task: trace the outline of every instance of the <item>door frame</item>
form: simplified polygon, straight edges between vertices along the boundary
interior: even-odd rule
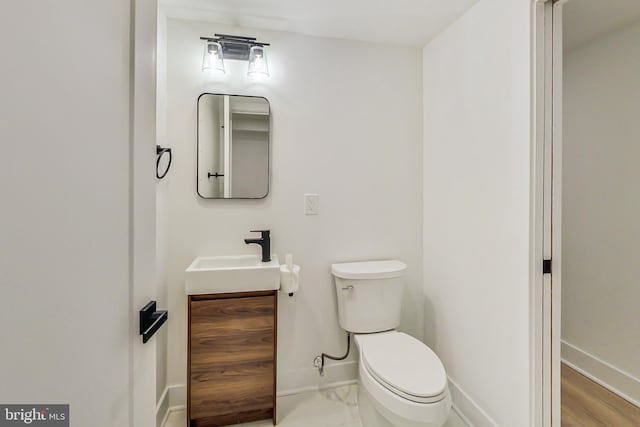
[[[550,227],[550,255],[552,259],[551,280],[552,284],[551,301],[551,318],[550,322],[551,334],[551,425],[561,427],[561,329],[562,285],[561,281],[562,261],[562,171],[563,115],[563,6],[568,0],[555,0],[553,4],[552,43],[552,109],[550,150],[551,164],[545,168],[551,170],[549,190],[551,194],[547,196],[550,200],[551,208]]]
[[[130,154],[129,173],[130,239],[129,246],[130,266],[129,277],[130,331],[129,378],[129,426],[134,427],[156,427],[156,339],[143,344],[139,331],[139,310],[151,300],[156,300],[156,180],[155,176],[156,136],[156,69],[157,29],[157,0],[131,0],[130,19]]]
[[[536,427],[561,427],[561,270],[562,266],[561,251],[562,187],[562,90],[563,56],[562,21],[563,6],[568,0],[535,0],[533,48],[533,108],[532,187],[532,219],[531,296],[532,400],[532,425]],[[552,260],[550,274],[543,274],[543,263],[545,259]]]

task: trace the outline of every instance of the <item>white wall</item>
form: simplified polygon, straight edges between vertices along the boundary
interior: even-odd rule
[[[338,325],[334,285],[329,271],[332,262],[368,259],[399,258],[409,264],[408,286],[401,328],[416,336],[422,337],[421,268],[421,69],[419,49],[312,37],[276,32],[231,28],[215,24],[170,20],[168,36],[168,139],[175,151],[175,163],[168,180],[170,218],[169,299],[172,316],[169,321],[169,384],[184,384],[186,380],[186,299],[183,288],[184,270],[195,256],[255,253],[259,248],[245,245],[243,239],[251,236],[249,230],[267,228],[272,230],[272,251],[282,257],[290,251],[301,268],[301,291],[294,297],[279,297],[278,362],[280,391],[319,384],[312,358],[322,352],[338,353],[344,350],[345,336]],[[196,98],[203,92],[264,96],[270,100],[272,115],[272,179],[269,197],[261,201],[203,200],[196,195]],[[272,44],[269,50],[270,79],[257,83],[246,76],[246,62],[227,61],[227,75],[216,77],[201,73],[202,47],[199,37],[218,32],[256,36]],[[303,215],[303,194],[310,191],[320,194],[320,215]],[[356,377],[353,362],[345,370],[328,370],[326,382]]]
[[[563,216],[562,339],[582,352],[565,347],[563,353],[565,359],[640,401],[640,352],[638,302],[640,298],[640,264],[638,260],[638,245],[640,241],[640,194],[638,188],[640,170],[640,23],[636,24],[589,43],[565,54],[564,97],[563,188]],[[636,378],[635,383],[625,388],[624,379],[598,369],[593,356]]]
[[[124,0],[99,1],[71,0],[28,2],[13,0],[3,2],[0,17],[0,50],[3,56],[0,74],[0,195],[0,346],[0,403],[70,403],[72,426],[130,426],[130,371],[129,205],[130,19],[130,1]]]
[[[524,426],[529,424],[530,385],[529,370],[529,267],[530,157],[530,76],[531,56],[530,39],[531,3],[527,1],[499,0],[482,0],[461,18],[425,47],[423,56],[424,90],[424,247],[425,341],[439,354],[453,383],[454,397],[464,398],[474,410],[466,414],[477,425]]]

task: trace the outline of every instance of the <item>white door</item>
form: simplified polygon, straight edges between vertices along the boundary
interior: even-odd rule
[[[550,279],[551,283],[551,356],[552,426],[561,427],[561,283],[561,259],[562,179],[562,112],[563,108],[562,87],[563,65],[563,4],[567,1],[558,1],[553,3],[553,48],[552,99],[553,104],[551,142],[551,164],[546,166],[551,169],[551,192],[550,245],[545,244],[545,250],[550,249],[552,264]]]
[[[154,296],[154,257],[144,252],[155,248],[151,228],[154,216],[154,145],[151,121],[144,116],[150,102],[153,113],[154,91],[147,85],[137,84],[153,67],[155,24],[154,0],[65,0],[29,2],[22,0],[4,0],[0,17],[0,50],[3,55],[0,78],[0,402],[19,404],[70,404],[71,426],[111,427],[115,426],[148,427],[155,426],[155,354],[153,341],[143,346],[138,331],[137,310]],[[135,56],[137,77],[132,78],[132,3],[137,25],[135,42],[147,47]],[[134,92],[137,97],[135,116],[131,117]]]
[[[534,253],[532,270],[534,275],[532,296],[534,300],[534,368],[535,400],[533,426],[560,427],[561,405],[560,369],[561,327],[561,186],[562,106],[562,1],[542,0],[536,5],[536,46],[535,93],[536,105],[535,192]]]
[[[562,75],[563,67],[562,10],[564,1],[546,2],[544,13],[545,24],[544,41],[544,122],[543,161],[543,222],[542,257],[544,261],[542,281],[542,319],[543,327],[542,360],[543,384],[543,426],[561,427],[561,207],[562,125]]]
[[[156,420],[156,339],[152,338],[144,345],[140,335],[139,310],[149,302],[156,299],[156,125],[156,92],[157,4],[157,0],[133,0],[134,8],[133,51],[132,136],[131,231],[131,312],[132,358],[131,362],[132,406],[132,427],[152,427],[162,420],[162,413]]]

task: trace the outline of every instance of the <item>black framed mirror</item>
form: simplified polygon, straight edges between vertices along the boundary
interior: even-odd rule
[[[270,133],[271,127],[270,104],[265,97],[204,93],[198,97],[197,115],[198,119],[197,134],[197,192],[200,197],[207,199],[258,199],[266,197],[269,191],[270,171]]]

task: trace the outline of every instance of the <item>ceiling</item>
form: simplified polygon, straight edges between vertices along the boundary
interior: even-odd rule
[[[396,44],[422,46],[453,22],[479,0],[160,0],[169,17],[210,21],[241,26],[281,31],[287,31],[317,36]]]
[[[564,22],[564,50],[570,50],[578,46],[640,20],[640,0],[570,0],[564,6],[563,14]]]

